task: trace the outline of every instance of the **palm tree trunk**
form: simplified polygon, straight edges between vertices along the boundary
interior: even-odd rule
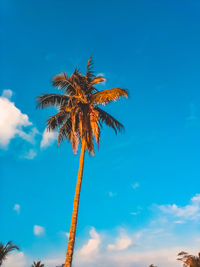
[[[70,232],[69,236],[68,245],[65,262],[64,267],[71,267],[75,241],[76,229],[77,224],[78,212],[79,203],[81,187],[83,171],[84,160],[85,150],[85,140],[82,140],[81,152],[80,156],[79,169],[78,173],[77,182],[74,200],[73,210],[71,222]]]

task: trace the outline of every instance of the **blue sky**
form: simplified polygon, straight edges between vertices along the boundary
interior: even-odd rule
[[[27,267],[32,260],[42,260],[50,267],[63,263],[71,217],[73,198],[80,155],[73,155],[71,145],[65,141],[59,149],[55,142],[56,134],[49,136],[44,132],[46,119],[55,112],[54,108],[46,110],[37,110],[35,99],[39,94],[57,92],[51,85],[51,77],[63,71],[70,73],[78,66],[84,73],[89,56],[93,56],[96,74],[103,73],[107,81],[99,89],[118,87],[129,89],[130,96],[104,108],[125,125],[126,133],[116,136],[112,130],[103,126],[99,152],[96,147],[95,157],[86,156],[80,206],[74,267],[79,267],[98,265],[111,266],[114,262],[117,267],[127,267],[134,263],[136,267],[144,266],[151,263],[162,266],[181,266],[176,260],[177,253],[184,249],[190,252],[198,251],[200,239],[199,223],[200,207],[200,171],[199,167],[200,145],[200,81],[199,77],[200,63],[200,34],[199,1],[149,1],[145,0],[127,1],[78,1],[56,0],[30,1],[2,0],[0,4],[1,8],[1,32],[0,119],[0,164],[1,192],[0,197],[2,214],[0,232],[2,243],[11,240],[20,246],[21,252],[16,255],[18,267]],[[4,267],[11,267],[16,258],[10,257]]]

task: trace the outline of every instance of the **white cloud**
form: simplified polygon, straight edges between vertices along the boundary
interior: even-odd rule
[[[45,228],[41,226],[37,225],[34,225],[33,229],[34,235],[35,235],[39,236],[44,234],[45,232]]]
[[[55,132],[49,131],[48,132],[46,128],[44,132],[43,131],[42,139],[40,145],[41,148],[44,148],[51,145],[57,138],[57,133]]]
[[[91,238],[88,241],[80,250],[79,253],[79,255],[84,256],[92,255],[92,254],[97,252],[99,250],[99,246],[101,241],[100,236],[96,231],[95,228],[92,228],[89,233]]]
[[[130,238],[126,235],[123,234],[123,235],[117,238],[114,244],[109,244],[107,247],[108,250],[114,250],[119,251],[127,249],[128,247],[132,245],[132,241],[131,238]]]
[[[64,264],[65,258],[64,259],[65,255],[64,250],[63,253],[58,255],[55,255],[55,257],[52,257],[52,254],[50,257],[43,260],[42,259],[42,263],[44,263],[45,267],[47,266],[48,267],[62,266],[63,262]]]
[[[31,159],[35,158],[37,154],[35,150],[34,149],[30,149],[26,154],[24,154],[23,158],[27,159]]]
[[[169,267],[180,267],[181,263],[177,259],[177,254],[181,251],[186,251],[194,255],[197,255],[199,247],[199,243],[200,231],[193,235],[189,234],[189,239],[183,240],[181,236],[181,247],[180,244],[180,240],[177,234],[173,233],[166,225],[164,228],[159,228],[160,224],[158,219],[154,229],[151,225],[138,231],[118,228],[118,232],[113,232],[113,230],[97,232],[96,228],[91,228],[89,234],[89,238],[83,241],[83,245],[75,250],[73,261],[73,267],[103,267],[108,267],[112,266],[119,267],[133,267],[131,266],[140,267],[148,266],[151,264],[155,264],[156,266]],[[65,259],[65,248],[61,251],[57,251],[55,255],[46,255],[45,258],[40,258],[43,263],[49,267],[53,267],[61,265]],[[80,238],[76,239],[76,247],[81,243]],[[30,266],[30,264],[19,265],[16,267],[21,267]],[[10,267],[13,265],[5,266],[6,267]]]
[[[191,201],[194,203],[200,203],[200,194],[197,194],[193,197],[192,197]]]
[[[190,242],[186,241],[187,245],[183,244],[182,246],[176,245],[174,237],[168,232],[166,234],[167,229],[153,229],[150,227],[139,231],[133,232],[122,230],[114,236],[110,236],[110,231],[98,233],[93,227],[90,231],[90,238],[84,242],[80,249],[76,250],[75,251],[73,262],[74,267],[93,267],[94,265],[97,267],[108,267],[112,266],[119,267],[141,267],[148,266],[153,263],[157,266],[168,267],[180,267],[180,262],[176,260],[179,252],[183,250],[195,255],[198,251],[198,242],[191,238]],[[55,267],[55,265],[64,262],[64,252],[62,256],[59,252],[59,256],[52,258],[47,261],[49,267]],[[114,244],[108,243],[114,238],[115,240]]]
[[[131,185],[133,189],[135,189],[139,187],[139,183],[137,182]]]
[[[23,252],[12,252],[7,258],[4,262],[3,266],[6,267],[14,267],[12,266],[19,267],[25,267],[29,266],[29,265],[25,256]]]
[[[15,204],[13,210],[17,212],[19,215],[20,211],[20,205],[19,204]]]
[[[190,220],[195,220],[199,218],[200,216],[200,194],[196,194],[193,198],[191,198],[190,204],[185,206],[180,207],[175,204],[169,205],[162,205],[158,206],[160,210],[164,213],[171,215],[175,217]]]
[[[173,246],[167,249],[162,248],[156,249],[152,249],[148,251],[139,251],[135,250],[123,251],[115,251],[111,252],[106,250],[102,250],[98,255],[95,253],[89,257],[85,258],[75,253],[73,260],[73,266],[76,267],[103,267],[101,266],[108,267],[114,266],[117,267],[141,267],[148,266],[153,263],[157,266],[168,267],[181,267],[181,262],[176,260],[178,252],[182,250],[186,251],[194,255],[197,255],[199,249],[195,249],[188,246]],[[4,267],[25,267],[30,266],[33,261],[25,256],[23,252],[16,253],[10,254],[4,264]],[[59,252],[56,256],[52,256],[52,252],[46,259],[41,259],[42,263],[46,266],[51,267],[60,266],[63,262],[64,264],[65,256],[64,250],[62,254]],[[90,260],[93,256],[96,260]]]
[[[29,142],[33,142],[34,137],[37,132],[37,128],[33,128],[30,133],[27,134],[23,129],[23,127],[27,127],[32,125],[27,115],[22,113],[15,105],[15,104],[8,99],[8,98],[12,96],[12,91],[10,90],[4,90],[2,94],[2,96],[0,96],[0,147],[6,148],[9,144],[10,140],[17,136],[18,136],[25,140]]]
[[[108,267],[112,266],[119,267],[143,267],[154,263],[156,266],[169,267],[180,267],[181,263],[177,259],[177,254],[181,251],[186,251],[194,255],[197,255],[199,248],[200,232],[198,227],[193,227],[196,225],[196,221],[190,221],[186,227],[187,231],[180,231],[176,232],[177,228],[182,230],[185,225],[181,222],[185,221],[180,217],[172,218],[165,213],[165,217],[160,217],[161,212],[159,206],[158,212],[155,217],[154,220],[147,224],[145,228],[142,228],[136,231],[129,228],[118,228],[114,231],[111,229],[99,232],[95,228],[91,228],[89,234],[89,238],[80,241],[80,236],[76,241],[76,247],[73,262],[73,267],[103,267],[101,266]],[[60,250],[54,258],[51,253],[49,257],[45,256],[46,260],[41,258],[42,262],[49,267],[54,267],[64,262],[65,258],[65,249],[62,252]],[[198,194],[192,198],[189,206],[194,205],[199,205],[200,201],[200,195]],[[25,265],[20,265],[16,267],[25,267]],[[180,208],[183,209],[189,205]],[[80,243],[84,245],[79,246]]]
[[[141,267],[148,266],[153,262],[156,266],[169,267],[181,267],[180,262],[176,261],[177,253],[184,249],[189,252],[197,255],[197,250],[192,249],[187,247],[183,248],[184,247],[174,247],[169,249],[161,249],[145,251],[141,252],[133,251],[126,251],[122,252],[116,251],[111,253],[110,251],[103,251],[98,255],[95,253],[89,257],[84,259],[79,255],[75,253],[73,260],[73,266],[76,267],[86,267],[84,266],[91,267],[109,267],[113,266],[118,267]],[[61,256],[59,252],[59,254],[53,258],[52,255],[47,259],[42,260],[43,263],[49,267],[53,267],[61,265],[61,263],[64,263],[65,257],[64,252]],[[25,267],[24,266],[17,266],[19,267]],[[7,267],[12,267],[10,266],[4,266]],[[90,260],[93,259],[95,260]]]
[[[112,236],[109,233],[113,231],[98,233],[94,230],[95,234],[94,237],[89,239],[82,247],[79,251],[75,253],[74,262],[74,267],[93,267],[95,263],[95,267],[108,267],[112,266],[119,267],[141,267],[148,266],[153,263],[157,266],[168,267],[180,267],[180,262],[177,261],[177,254],[183,250],[196,255],[198,251],[198,242],[195,241],[196,235],[185,241],[182,246],[176,244],[177,236],[171,233],[169,229],[165,228],[153,228],[150,226],[139,231],[133,232],[129,230],[121,229],[116,235]],[[92,249],[91,239],[99,241],[95,243],[94,250],[85,248],[88,243]],[[90,253],[81,254],[80,252],[83,248]],[[115,241],[114,243],[109,243],[113,237]],[[160,222],[156,225],[159,226]]]

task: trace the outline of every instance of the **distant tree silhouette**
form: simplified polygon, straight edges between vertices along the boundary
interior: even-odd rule
[[[183,262],[183,267],[200,267],[200,253],[198,253],[198,256],[191,255],[186,252],[183,251],[178,254],[179,258],[176,259],[179,260]]]
[[[11,242],[10,240],[6,245],[2,245],[4,244],[0,243],[0,266],[2,266],[4,259],[5,261],[7,257],[10,253],[11,252],[14,250],[19,250],[19,247]]]
[[[37,261],[37,262],[34,261],[31,267],[44,267],[44,264],[41,263],[41,261]]]

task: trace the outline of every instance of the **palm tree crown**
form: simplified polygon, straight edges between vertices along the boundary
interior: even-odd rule
[[[16,249],[17,250],[19,250],[19,247],[11,242],[10,240],[6,245],[2,245],[4,244],[0,243],[0,266],[2,265],[3,261],[7,258],[8,254],[11,254],[9,253]]]
[[[44,264],[41,263],[41,261],[37,261],[37,262],[34,261],[31,267],[44,267]]]
[[[122,96],[128,97],[127,89],[115,88],[99,91],[95,88],[95,84],[100,83],[105,81],[105,78],[101,76],[94,76],[92,69],[92,61],[90,57],[87,66],[87,70],[85,75],[81,74],[77,68],[71,76],[69,76],[65,73],[57,74],[53,79],[53,86],[57,87],[64,90],[64,94],[45,94],[37,98],[38,108],[44,108],[52,106],[56,106],[58,109],[58,113],[50,117],[47,121],[47,130],[51,131],[58,129],[58,146],[64,138],[72,142],[72,147],[75,154],[78,148],[78,144],[84,139],[86,144],[86,150],[88,150],[90,154],[94,154],[93,136],[99,146],[100,139],[100,128],[103,122],[114,129],[115,133],[123,129],[123,125],[113,117],[97,106],[115,101]]]

